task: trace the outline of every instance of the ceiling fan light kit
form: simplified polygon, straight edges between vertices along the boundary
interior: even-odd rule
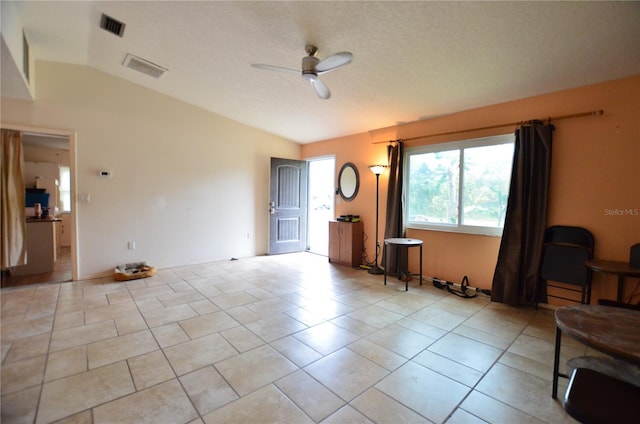
[[[340,52],[330,56],[322,60],[316,57],[317,47],[313,45],[306,45],[307,56],[303,57],[301,66],[301,76],[310,83],[319,97],[323,99],[329,99],[331,95],[329,88],[318,77],[318,75],[328,72],[348,64],[353,60],[353,55],[349,52]],[[299,73],[300,71],[271,65],[261,64],[252,64],[252,66],[260,69],[271,70],[294,73]]]

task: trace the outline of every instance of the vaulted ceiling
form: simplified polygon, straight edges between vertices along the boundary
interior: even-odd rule
[[[35,59],[89,66],[229,118],[300,143],[312,142],[579,86],[640,74],[640,2],[553,2],[301,1],[294,2],[254,1],[23,1],[15,3]],[[261,63],[298,69],[307,44],[317,45],[319,59],[344,50],[353,53],[353,63],[320,76],[333,93],[330,99],[322,101],[299,75],[257,69],[250,64]],[[165,77],[155,79],[122,66],[128,52],[168,69]],[[111,34],[98,26],[103,12],[126,25],[122,37]]]

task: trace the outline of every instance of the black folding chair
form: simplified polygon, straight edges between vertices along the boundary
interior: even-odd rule
[[[577,302],[575,298],[563,296],[567,291],[580,293],[580,303],[590,304],[591,298],[591,270],[586,267],[585,262],[593,258],[594,238],[590,231],[580,227],[568,226],[553,226],[546,229],[545,233],[542,258],[539,273],[541,283],[541,288],[546,296]],[[553,288],[551,295],[547,288]]]

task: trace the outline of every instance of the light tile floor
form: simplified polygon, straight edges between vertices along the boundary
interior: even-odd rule
[[[104,279],[3,289],[1,293],[2,311],[1,423],[271,423],[402,423],[541,423],[574,422],[550,396],[554,341],[553,311],[492,304],[486,295],[466,300],[414,280],[406,293],[402,282],[393,279],[384,287],[382,277],[328,263],[326,257],[303,253],[211,263],[161,270],[152,278],[123,282]],[[585,354],[587,349],[565,337],[563,341],[563,360]],[[561,379],[560,394],[567,384]]]

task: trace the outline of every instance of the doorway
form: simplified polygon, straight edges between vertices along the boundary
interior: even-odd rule
[[[17,272],[9,272],[3,271],[2,280],[2,287],[18,286],[31,284],[54,283],[77,280],[77,260],[75,244],[76,236],[75,226],[76,220],[74,193],[75,182],[73,176],[75,169],[75,133],[63,131],[31,127],[19,127],[3,124],[2,128],[17,130],[23,133],[23,157],[24,161],[23,172],[26,188],[36,187],[31,180],[36,179],[30,174],[39,175],[38,180],[49,194],[50,204],[49,212],[57,217],[53,225],[54,239],[56,243],[53,247],[54,266],[52,272],[26,272],[22,270]],[[63,179],[67,182],[63,187],[60,183]],[[30,226],[40,224],[27,224],[27,232]],[[62,197],[64,197],[64,207]]]
[[[334,218],[335,188],[335,156],[314,158],[304,161],[276,158],[271,158],[269,221],[269,255],[306,251],[312,253],[328,256],[329,221]]]
[[[335,194],[335,157],[322,157],[308,160],[308,199],[309,204],[308,209],[307,250],[312,253],[328,256],[328,251],[329,221],[335,218],[334,214]]]

